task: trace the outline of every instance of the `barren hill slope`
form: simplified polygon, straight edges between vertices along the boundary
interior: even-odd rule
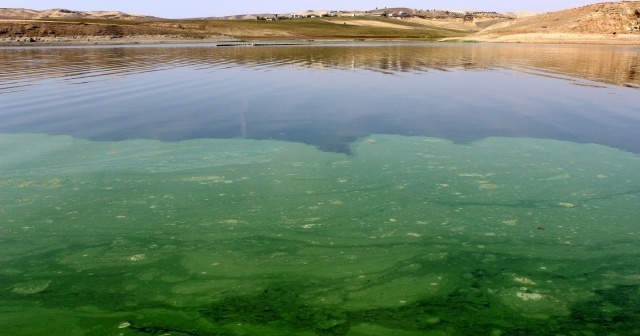
[[[640,2],[610,2],[601,3],[528,17],[489,27],[482,32],[485,33],[504,34],[539,33],[595,33],[599,34],[624,33],[640,33],[638,26],[640,19]]]
[[[30,19],[34,17],[39,14],[39,11],[29,9],[19,8],[0,8],[0,19],[9,20],[17,20]]]
[[[0,8],[0,19],[23,20],[48,19],[92,19],[115,20],[136,20],[136,21],[154,18],[153,17],[141,15],[129,14],[118,11],[76,11],[64,9],[51,9],[39,11],[28,9],[4,8]]]
[[[94,37],[105,40],[152,35],[161,40],[169,37],[193,39],[215,38],[220,39],[324,39],[418,39],[425,40],[443,39],[501,42],[640,44],[640,0],[602,3],[527,17],[513,18],[528,13],[515,13],[508,15],[489,12],[470,13],[451,11],[422,11],[405,8],[386,8],[376,17],[373,12],[356,16],[297,18],[278,20],[238,20],[234,21],[197,19],[171,20],[112,11],[83,12],[61,9],[39,11],[24,9],[0,8],[0,44],[51,43],[79,40],[90,41]],[[393,17],[385,16],[393,13]]]
[[[540,42],[563,43],[640,43],[640,1],[627,1],[625,2],[609,2],[596,4],[523,18],[491,26],[467,38],[472,40],[506,42]]]

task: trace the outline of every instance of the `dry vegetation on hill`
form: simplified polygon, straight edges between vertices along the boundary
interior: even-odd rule
[[[319,39],[408,39],[431,40],[444,39],[507,42],[598,43],[640,43],[640,1],[602,3],[534,16],[529,14],[467,13],[443,11],[424,11],[401,8],[362,12],[350,15],[343,13],[334,17],[313,17],[279,20],[216,20],[212,19],[170,20],[141,15],[133,15],[115,11],[107,12],[82,12],[59,9],[42,11],[0,8],[0,44],[54,44],[79,42],[86,43],[130,43],[132,39],[146,39],[152,42],[193,39],[234,41],[252,39],[296,39],[300,40]]]
[[[132,21],[78,18],[74,19],[6,20],[0,22],[0,43],[11,44],[50,43],[60,43],[88,40],[98,43],[127,43],[128,38],[154,37],[154,41],[165,39],[201,39],[236,40],[259,39],[295,39],[299,40],[320,39],[416,39],[433,40],[445,37],[462,37],[470,32],[432,25],[418,24],[403,20],[384,18],[368,18],[365,24],[358,18],[310,18],[270,21],[248,20],[167,20]],[[339,25],[334,21],[340,19]]]
[[[636,43],[640,42],[640,2],[634,1],[626,2],[611,2],[594,4],[577,8],[542,14],[532,17],[524,18],[491,26],[472,37],[477,40],[513,42],[529,42],[533,39],[547,41],[563,40],[567,42],[586,42],[590,40],[599,40],[612,43],[628,41]]]

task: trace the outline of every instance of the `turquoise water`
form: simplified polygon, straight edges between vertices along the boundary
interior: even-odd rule
[[[200,138],[171,141],[140,138],[108,141],[36,132],[7,132],[0,134],[0,262],[0,335],[551,335],[640,335],[640,155],[603,144],[540,138],[494,136],[463,142],[423,135],[371,134],[351,140],[347,150],[322,150],[321,145],[275,139]],[[605,86],[627,100],[638,96],[636,90]],[[623,103],[610,109],[633,116]],[[596,87],[578,87],[583,94],[598,92]],[[29,88],[25,93],[39,93],[39,88]],[[463,72],[451,75],[468,78]]]

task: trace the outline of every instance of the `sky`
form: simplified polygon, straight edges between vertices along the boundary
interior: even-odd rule
[[[105,0],[101,1],[85,0],[0,0],[0,8],[25,8],[39,10],[55,8],[59,8],[82,11],[105,10],[116,10],[132,14],[139,14],[150,15],[165,18],[185,18],[247,14],[285,13],[315,9],[338,10],[364,10],[388,7],[405,7],[423,9],[476,10],[501,12],[514,11],[529,11],[540,13],[578,7],[599,2],[605,2],[605,0],[450,0],[446,1],[428,0],[297,0]]]

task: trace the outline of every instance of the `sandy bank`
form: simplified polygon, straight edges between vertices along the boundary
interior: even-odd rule
[[[492,34],[472,35],[459,39],[466,41],[487,42],[510,43],[539,43],[546,44],[550,43],[555,44],[598,44],[621,45],[640,45],[640,34],[588,34],[566,33],[527,33],[525,34],[518,34],[504,35]],[[447,39],[451,41],[456,39]]]

